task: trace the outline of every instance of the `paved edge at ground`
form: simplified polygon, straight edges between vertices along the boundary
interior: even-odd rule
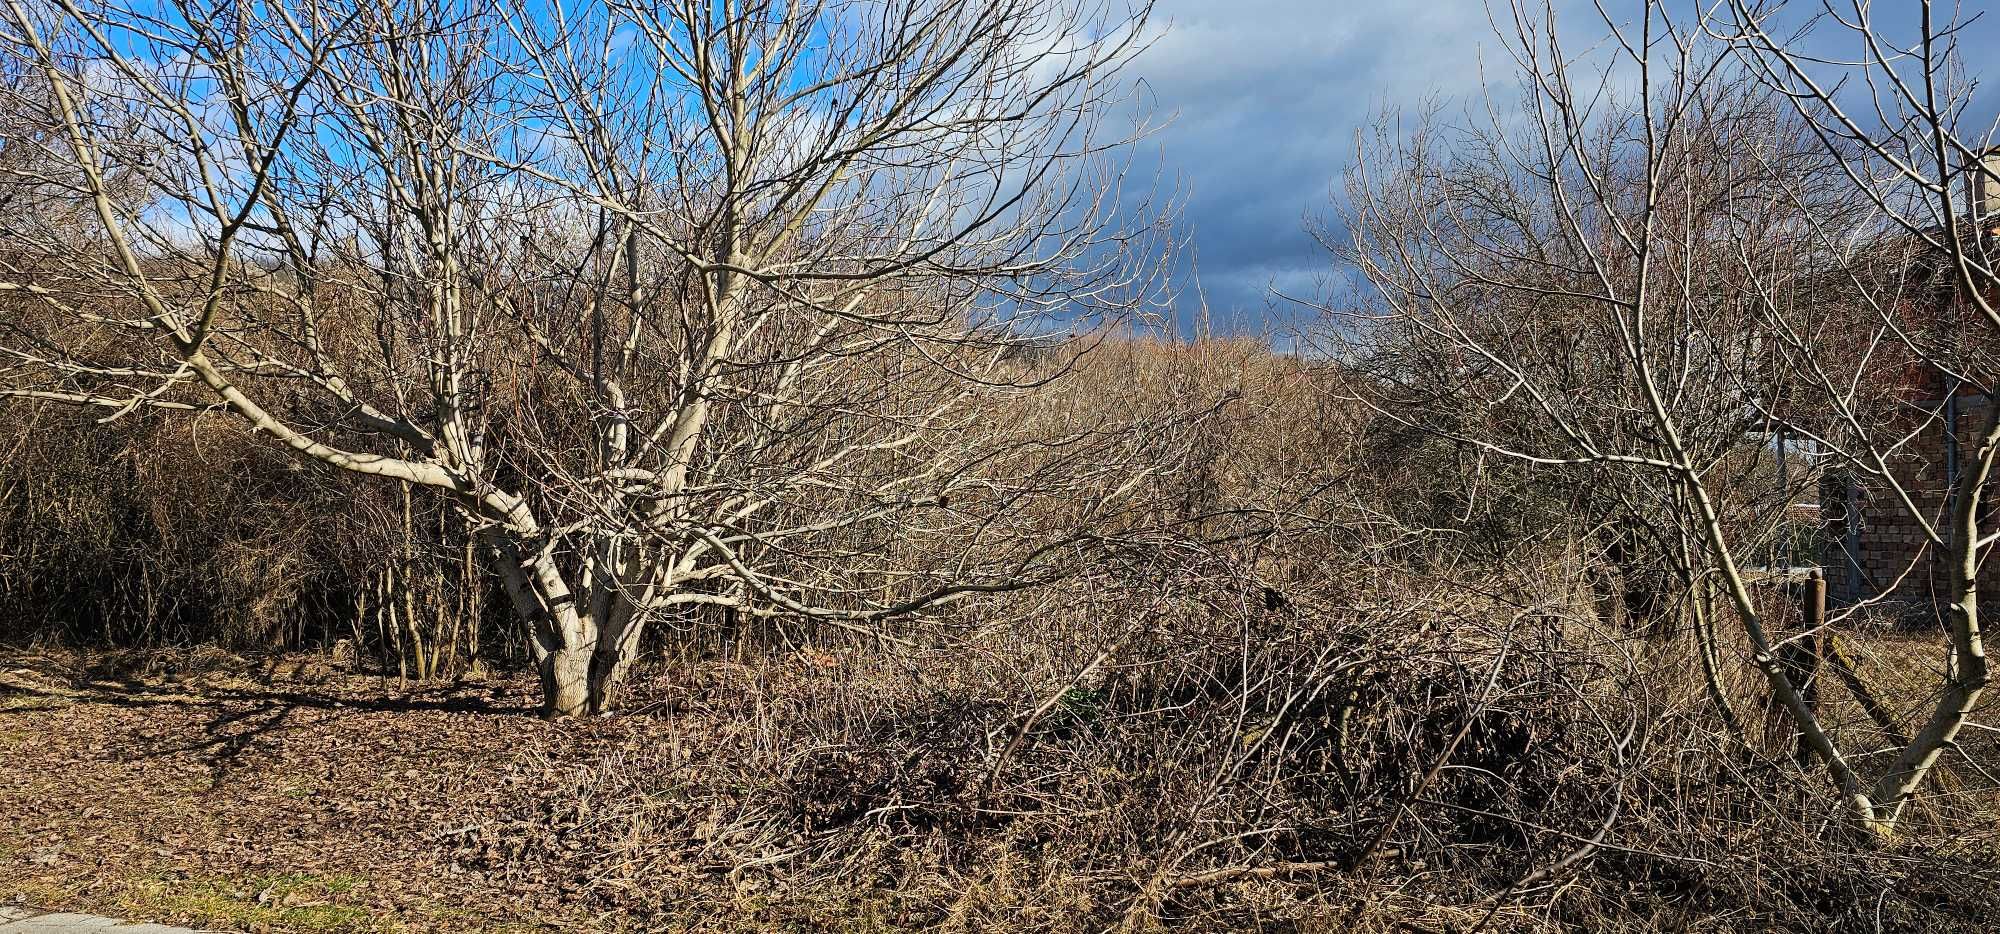
[[[91,934],[98,931],[107,934],[201,934],[190,929],[146,923],[130,923],[102,917],[72,913],[44,912],[18,907],[0,907],[0,934]]]

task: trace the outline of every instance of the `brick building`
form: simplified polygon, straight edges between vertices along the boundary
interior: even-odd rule
[[[1958,377],[1948,375],[1944,368],[1919,361],[1879,384],[1889,421],[1887,436],[1908,437],[1895,446],[1889,464],[1909,502],[1887,484],[1840,473],[1826,476],[1821,491],[1825,570],[1830,600],[1841,605],[1877,599],[1887,611],[1915,623],[1933,619],[1948,596],[1949,576],[1945,558],[1922,531],[1924,521],[1948,536],[1954,494],[1975,438],[1991,414],[2000,383],[1978,388],[1966,373],[2000,373],[2000,334],[1973,309],[1948,262],[1935,254],[1917,251],[1901,253],[1909,267],[1895,269],[1897,305],[1909,333],[1923,333],[1932,346],[1946,348]],[[1982,247],[2000,235],[2000,149],[1987,150],[1968,186]],[[1982,492],[1983,535],[2000,528],[2000,482]],[[2000,559],[1983,561],[1979,580],[1988,592],[2000,598]]]

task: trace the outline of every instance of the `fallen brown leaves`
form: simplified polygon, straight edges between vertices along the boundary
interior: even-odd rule
[[[748,711],[779,704],[764,693],[770,676],[725,663],[705,668],[688,688],[658,677],[635,689],[628,716],[548,723],[535,717],[532,678],[510,678],[404,690],[391,680],[315,671],[309,680],[269,676],[270,667],[235,663],[164,679],[151,669],[109,677],[86,656],[0,658],[0,901],[234,930],[340,932],[562,929],[639,930],[755,930],[877,923],[879,910],[849,904],[848,892],[777,894],[774,880],[796,856],[810,864],[810,840],[765,826],[812,826],[812,815],[777,813],[770,802],[824,752],[767,743]]]
[[[0,896],[128,916],[136,909],[165,910],[160,920],[231,925],[231,904],[307,908],[317,901],[360,911],[309,918],[337,922],[275,925],[321,929],[470,928],[573,920],[579,904],[564,879],[544,877],[539,888],[512,874],[468,868],[455,838],[511,820],[480,809],[512,804],[496,792],[529,762],[567,760],[579,746],[619,745],[642,721],[552,724],[528,716],[530,684],[504,681],[400,692],[374,679],[350,678],[309,685],[219,677],[197,684],[104,683],[73,676],[42,658],[30,665],[15,658],[0,689]],[[204,893],[199,899],[148,897],[177,884]]]

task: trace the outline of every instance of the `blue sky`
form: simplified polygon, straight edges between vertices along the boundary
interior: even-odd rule
[[[1164,184],[1182,189],[1192,246],[1179,261],[1183,308],[1193,308],[1195,269],[1218,328],[1257,331],[1266,324],[1271,289],[1311,295],[1330,264],[1303,227],[1308,214],[1326,214],[1351,156],[1355,131],[1386,105],[1414,109],[1432,97],[1451,107],[1479,93],[1482,77],[1508,89],[1515,79],[1479,0],[1160,0],[1155,17],[1165,34],[1135,65],[1146,105],[1171,121],[1144,144],[1142,168],[1157,160]],[[1588,2],[1561,2],[1565,45],[1580,49],[1603,35],[1603,23]],[[1962,37],[1966,49],[2000,48],[2000,10],[1983,15]],[[1912,0],[1877,1],[1876,16],[1908,19],[1918,5]],[[1642,7],[1632,0],[1605,0],[1612,17],[1630,19]],[[1960,11],[1961,19],[1995,4],[1994,0],[1969,0]],[[1820,10],[1819,0],[1793,1],[1791,10]],[[1998,94],[1982,90],[1983,107],[1990,115]],[[1967,55],[1969,67],[1980,68],[1979,55]],[[1940,16],[1952,13],[1949,2],[1937,6]]]

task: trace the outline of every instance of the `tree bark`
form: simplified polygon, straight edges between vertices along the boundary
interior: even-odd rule
[[[637,653],[638,643],[643,630],[643,621],[636,616],[632,602],[622,597],[614,598],[606,621],[600,633],[591,663],[589,709],[592,714],[607,714],[615,708],[622,683]]]
[[[543,695],[542,716],[548,719],[582,716],[589,712],[591,695],[591,649],[583,646],[572,646],[547,653],[538,665]]]
[[[597,642],[595,622],[580,610],[553,557],[528,550],[508,533],[491,533],[495,564],[518,615],[527,625],[542,692],[542,716],[552,719],[585,715],[591,711],[592,661]]]

